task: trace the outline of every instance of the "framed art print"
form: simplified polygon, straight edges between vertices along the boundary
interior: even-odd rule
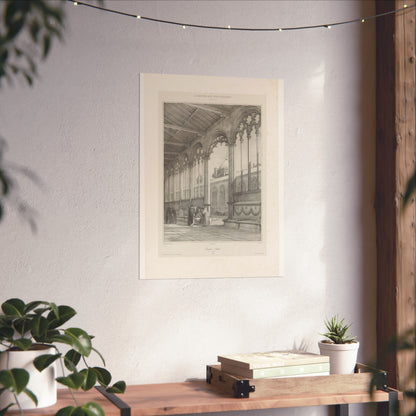
[[[281,276],[283,271],[283,84],[281,80],[157,74],[140,74],[140,279],[254,277],[270,277]]]

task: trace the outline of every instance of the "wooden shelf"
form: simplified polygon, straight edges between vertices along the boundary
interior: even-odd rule
[[[243,399],[233,398],[203,381],[192,381],[192,382],[130,386],[122,399],[132,407],[131,416],[176,415],[181,414],[238,411],[309,406],[377,402],[389,402],[389,393],[382,391],[377,391],[371,399],[368,392],[343,394],[318,394],[284,395],[275,394],[274,396]]]
[[[253,410],[313,406],[333,405],[346,406],[353,403],[384,402],[388,403],[392,396],[386,391],[376,391],[371,398],[367,391],[341,394],[337,393],[317,394],[281,395],[277,392],[267,397],[252,397],[245,399],[234,398],[202,380],[194,380],[181,383],[153,384],[128,386],[125,393],[115,396],[132,409],[122,411],[96,390],[76,394],[80,404],[92,401],[99,403],[104,409],[106,416],[118,416],[122,415],[141,416],[174,415]],[[58,401],[56,405],[47,408],[24,412],[26,416],[36,415],[53,416],[59,408],[69,405],[74,405],[67,390],[58,390]],[[391,390],[397,393],[399,399],[403,398],[401,393]]]

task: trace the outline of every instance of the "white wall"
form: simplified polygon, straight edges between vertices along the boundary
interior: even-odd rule
[[[360,361],[369,361],[375,357],[375,323],[376,257],[373,202],[375,158],[375,22],[359,23],[324,29],[264,33],[194,30],[141,21],[68,4],[65,42],[54,45],[49,59],[40,66],[40,78],[33,88],[18,84],[1,88],[0,132],[8,141],[7,159],[35,170],[46,186],[41,190],[23,178],[20,182],[21,193],[37,211],[38,234],[32,235],[27,225],[11,210],[0,225],[0,262],[1,300],[17,296],[27,301],[40,298],[73,306],[79,313],[74,323],[96,335],[96,343],[116,379],[123,378],[131,384],[182,381],[188,378],[204,378],[205,364],[214,363],[218,353],[282,349],[303,346],[316,353],[325,316],[338,313],[353,322],[353,330],[361,340]],[[273,278],[139,281],[138,276],[138,206],[139,72],[208,75],[283,79],[285,84],[284,139],[285,277]],[[145,16],[204,24],[261,27],[295,26],[335,22],[375,14],[372,1],[106,1],[105,6]],[[293,414],[310,415],[324,410],[276,411],[277,415]]]

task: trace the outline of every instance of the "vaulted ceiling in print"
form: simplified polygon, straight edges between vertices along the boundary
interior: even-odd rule
[[[228,116],[238,106],[228,105],[196,104],[187,103],[164,103],[164,161],[165,167],[174,160],[195,141],[200,140],[207,132],[212,127],[222,119]]]

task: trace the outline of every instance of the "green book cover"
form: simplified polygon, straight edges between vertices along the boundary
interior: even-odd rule
[[[252,379],[261,378],[269,378],[284,377],[297,376],[320,375],[329,375],[330,367],[329,361],[325,363],[321,363],[298,365],[273,367],[257,369],[245,369],[241,367],[226,363],[221,365],[222,371],[235,375]]]

